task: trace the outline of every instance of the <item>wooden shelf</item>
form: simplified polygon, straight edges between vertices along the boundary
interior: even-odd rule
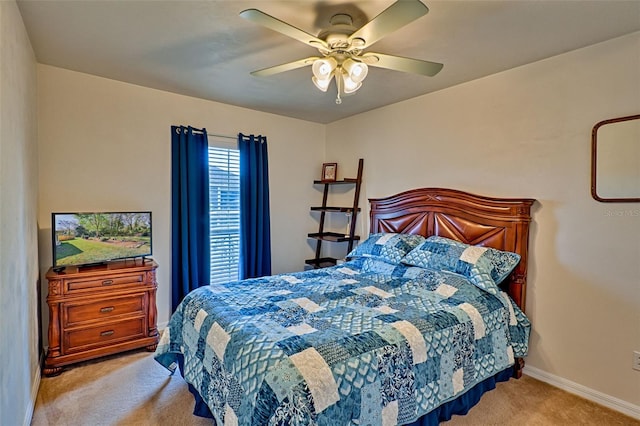
[[[313,211],[336,212],[340,212],[349,213],[353,212],[353,207],[340,207],[319,206],[315,207],[311,207],[310,210]],[[359,209],[358,207],[356,211],[360,212],[360,207]]]
[[[345,178],[341,180],[332,181],[314,180],[314,184],[330,185],[349,184],[357,184],[359,179],[355,178]]]
[[[313,259],[309,259],[305,260],[306,265],[310,265],[315,269],[323,268],[327,267],[334,266],[337,264],[337,259],[329,257],[324,257],[326,258]]]
[[[307,237],[311,238],[324,241],[338,242],[342,242],[358,240],[361,238],[355,235],[351,236],[339,233],[331,232],[323,232],[321,233],[309,233]]]
[[[311,211],[316,211],[320,212],[318,232],[308,234],[308,238],[317,240],[316,244],[315,257],[312,259],[305,260],[305,264],[318,268],[328,267],[336,265],[336,259],[329,257],[321,257],[323,241],[330,242],[348,242],[347,253],[351,251],[355,241],[360,240],[359,236],[355,235],[357,217],[360,210],[358,205],[362,180],[363,164],[363,159],[359,159],[358,165],[357,178],[344,178],[340,180],[331,181],[315,180],[314,184],[324,186],[323,191],[322,206],[310,207]],[[327,203],[331,185],[341,185],[343,184],[354,184],[354,192],[353,203],[351,207],[344,207],[332,206]],[[325,218],[327,213],[344,213],[351,214],[351,218],[347,235],[343,233],[325,231]]]

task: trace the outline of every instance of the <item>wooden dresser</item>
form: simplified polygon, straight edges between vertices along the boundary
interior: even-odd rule
[[[111,262],[105,265],[82,267],[68,267],[58,273],[51,268],[46,275],[48,282],[49,327],[48,332],[49,346],[43,372],[47,376],[59,374],[65,365],[143,347],[150,351],[155,350],[158,342],[156,296],[157,283],[156,276],[157,262],[150,260],[137,259],[133,260]]]

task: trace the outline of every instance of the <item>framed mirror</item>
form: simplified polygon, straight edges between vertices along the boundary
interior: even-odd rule
[[[591,155],[592,159],[591,174],[591,194],[594,199],[601,202],[640,202],[640,114],[601,121],[594,126],[592,132],[592,148]]]

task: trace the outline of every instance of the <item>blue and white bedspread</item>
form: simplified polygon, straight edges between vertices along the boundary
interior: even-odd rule
[[[462,275],[400,265],[388,269],[371,266],[371,260],[358,259],[335,267],[199,288],[188,295],[173,315],[156,351],[156,360],[173,372],[182,356],[184,364],[182,375],[198,392],[220,425],[388,425],[409,423],[463,393],[474,385],[514,364],[514,358],[526,355],[530,323],[505,293],[493,295],[473,285]]]

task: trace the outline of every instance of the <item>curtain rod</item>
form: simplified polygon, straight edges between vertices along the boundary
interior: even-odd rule
[[[237,137],[217,134],[211,133],[207,133],[208,136],[211,136],[221,138],[236,140],[236,142],[238,138]]]
[[[237,140],[237,136],[231,136],[218,134],[212,133],[207,132],[207,136],[211,136],[221,138],[229,139],[233,140]],[[193,131],[201,132],[201,134],[204,130],[205,129],[194,128],[196,127],[191,127]],[[186,126],[175,126],[176,129],[179,133],[180,129],[181,128]]]

